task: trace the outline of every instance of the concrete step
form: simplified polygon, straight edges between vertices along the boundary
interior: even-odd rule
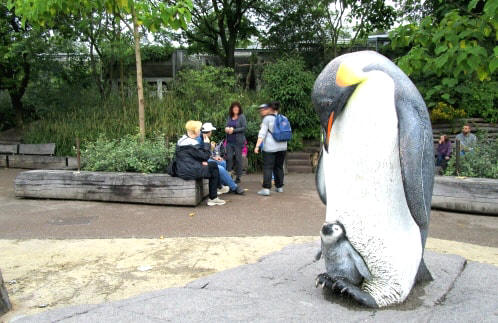
[[[311,163],[309,159],[308,160],[302,159],[288,159],[287,161],[287,165],[290,166],[309,166]]]
[[[312,167],[309,165],[305,166],[301,165],[297,166],[295,165],[291,166],[289,164],[287,168],[289,173],[312,173]]]
[[[310,154],[312,153],[319,152],[321,148],[320,146],[306,146],[303,148],[303,152],[310,153]]]
[[[287,154],[287,160],[309,160],[310,156],[310,153],[302,152],[290,152],[288,153]]]

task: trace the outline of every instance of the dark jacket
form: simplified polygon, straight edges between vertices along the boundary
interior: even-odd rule
[[[450,157],[450,156],[452,152],[452,146],[450,141],[449,140],[441,144],[438,144],[437,151],[438,156],[440,155],[446,157]]]
[[[177,143],[175,155],[175,170],[176,176],[186,180],[190,180],[202,178],[206,175],[202,162],[208,161],[211,155],[210,146],[207,142],[199,145],[196,139],[193,139],[186,136],[182,136]]]
[[[245,133],[247,127],[247,123],[246,118],[244,114],[240,114],[236,122],[236,126],[233,133],[236,134],[236,144],[242,146],[243,146],[246,140]],[[228,122],[229,122],[231,118],[229,115],[227,118],[226,126],[228,126]]]

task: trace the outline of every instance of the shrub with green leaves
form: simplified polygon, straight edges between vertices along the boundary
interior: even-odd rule
[[[81,156],[83,161],[83,169],[90,171],[134,172],[147,173],[158,173],[165,172],[167,166],[173,157],[175,150],[175,143],[165,143],[164,135],[159,135],[141,142],[139,134],[135,135],[126,135],[120,139],[109,139],[102,135],[94,142],[85,143]]]
[[[304,60],[298,57],[286,57],[266,66],[263,74],[264,84],[263,92],[272,100],[281,102],[281,112],[288,117],[295,132],[300,132],[304,138],[318,138],[320,130],[318,117],[313,108],[311,100],[311,94],[315,78],[314,74],[306,70]]]
[[[498,8],[497,1],[485,1],[482,12],[474,12],[478,1],[474,0],[468,2],[468,7],[450,11],[439,21],[434,16],[427,16],[421,22],[400,26],[390,34],[392,48],[396,50],[406,50],[406,54],[399,58],[397,62],[402,70],[411,77],[424,97],[429,109],[434,109],[439,102],[443,102],[457,109],[463,109],[469,117],[483,117],[492,122],[498,122],[498,109],[496,109],[498,81],[497,77],[498,65],[498,47],[496,43],[498,32],[498,25],[496,21]]]
[[[478,134],[478,138],[477,143],[471,153],[467,153],[460,158],[460,169],[458,174],[456,168],[456,158],[452,157],[448,163],[448,166],[445,172],[445,175],[453,176],[457,176],[477,177],[498,179],[498,140],[491,138],[484,134]]]

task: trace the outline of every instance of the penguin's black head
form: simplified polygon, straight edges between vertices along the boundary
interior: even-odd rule
[[[332,223],[324,223],[321,229],[320,234],[321,238],[324,243],[329,244],[335,243],[345,238],[345,229],[343,225],[339,222],[336,222]]]
[[[324,146],[328,152],[328,142],[333,122],[343,110],[358,84],[366,78],[362,68],[366,66],[365,62],[358,55],[352,54],[347,54],[338,57],[330,62],[323,70],[315,81],[312,96],[314,107],[319,116],[325,139]]]

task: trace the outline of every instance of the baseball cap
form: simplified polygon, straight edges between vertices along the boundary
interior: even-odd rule
[[[213,123],[208,122],[206,123],[204,123],[201,128],[201,132],[208,132],[216,130],[216,128],[211,124]]]
[[[263,103],[265,104],[261,104],[258,108],[259,109],[267,109],[271,107],[269,104]]]

